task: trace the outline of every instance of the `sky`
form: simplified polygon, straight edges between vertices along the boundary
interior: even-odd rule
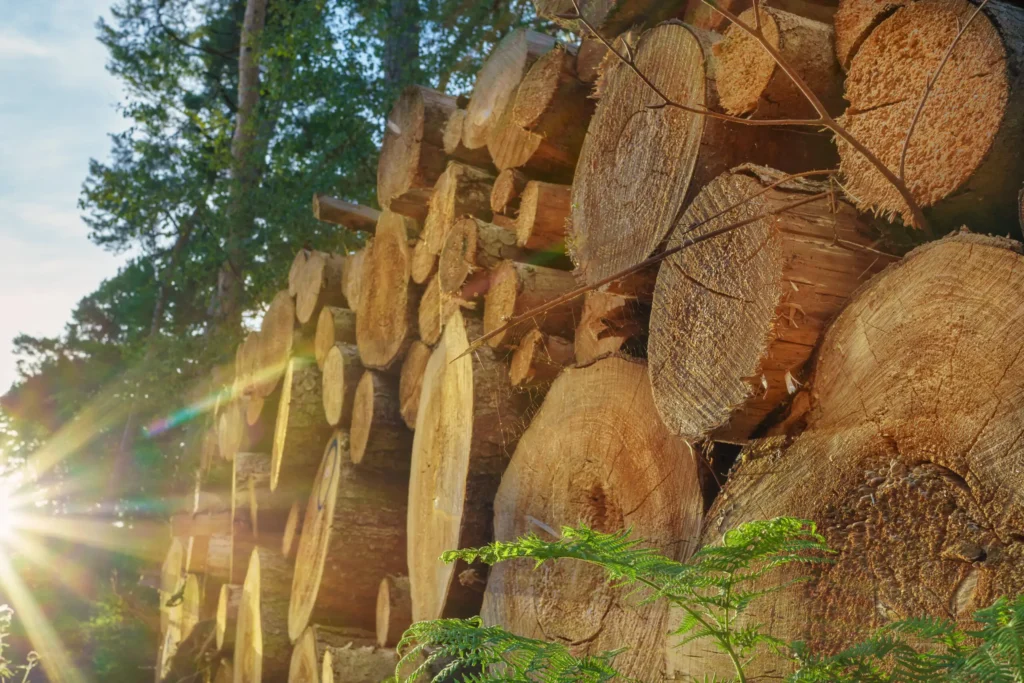
[[[95,39],[97,17],[107,14],[111,0],[0,0],[0,394],[5,392],[16,377],[11,340],[19,333],[54,336],[62,331],[76,302],[113,274],[125,258],[108,253],[87,241],[88,230],[76,206],[90,158],[106,159],[109,146],[108,134],[125,128],[115,106],[121,93],[117,81],[105,71],[106,51]]]

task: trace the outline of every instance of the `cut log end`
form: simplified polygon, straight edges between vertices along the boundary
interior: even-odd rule
[[[519,204],[519,198],[529,179],[526,175],[517,169],[509,168],[499,172],[492,189],[490,203],[492,212],[496,214],[502,214],[517,215]]]
[[[247,570],[237,617],[233,662],[235,683],[256,683],[285,680],[290,662],[291,645],[287,635],[283,612],[286,607],[291,571],[277,553],[260,547],[252,551]]]
[[[295,299],[295,316],[300,324],[305,325],[316,318],[324,306],[338,306],[345,303],[342,286],[345,257],[341,255],[319,252],[313,252],[302,271]]]
[[[277,490],[282,478],[289,478],[298,485],[311,472],[315,471],[320,446],[330,433],[330,428],[323,420],[322,375],[315,365],[303,359],[292,359],[287,365],[283,381],[272,445],[270,484],[271,490]]]
[[[290,508],[282,535],[281,550],[284,557],[290,559],[294,557],[299,537],[301,533],[303,517],[303,511],[304,505],[299,501],[295,501]]]
[[[438,274],[430,279],[423,294],[418,311],[418,328],[420,338],[428,345],[436,344],[440,338],[444,327],[448,320],[459,308],[459,299],[455,296],[442,292]]]
[[[537,329],[533,329],[524,336],[512,356],[509,373],[511,384],[515,387],[546,384],[552,381],[564,367],[572,363],[574,356],[573,344],[564,338],[552,336],[546,336]]]
[[[516,316],[553,300],[575,288],[576,284],[573,273],[505,260],[492,273],[490,286],[485,296],[484,311],[484,333],[490,333],[499,329]],[[540,315],[536,320],[511,327],[490,338],[487,343],[493,348],[515,344],[529,329],[527,323],[537,326],[543,331],[562,336],[570,337],[578,321],[581,301],[577,298]]]
[[[257,395],[266,398],[275,390],[283,374],[294,345],[296,309],[293,300],[285,290],[276,294],[263,318],[258,339],[257,363],[254,369],[253,385]],[[300,279],[300,289],[305,280],[305,272],[310,265],[308,261]]]
[[[358,383],[364,372],[358,349],[354,344],[336,343],[327,354],[323,368],[323,388],[322,393],[324,414],[328,423],[332,426],[347,426],[351,423],[353,406]]]
[[[376,636],[378,647],[395,647],[400,641],[402,636],[412,623],[412,610],[409,580],[407,576],[387,576],[381,580],[377,594],[376,613]]]
[[[399,389],[400,408],[402,417],[407,426],[411,429],[415,427],[423,376],[431,353],[430,347],[419,340],[414,341],[403,362],[400,378]]]
[[[231,651],[233,648],[239,607],[242,600],[243,586],[238,584],[223,584],[220,589],[216,611],[215,642],[218,651]]]
[[[522,197],[519,215],[516,224],[516,237],[519,245],[532,250],[559,253],[565,253],[565,236],[572,207],[572,186],[532,181],[526,185]]]
[[[397,382],[379,373],[367,370],[360,380],[355,394],[350,435],[350,452],[351,462],[356,465],[391,470],[408,470],[411,436],[401,417]]]
[[[339,342],[351,344],[356,343],[355,324],[355,312],[349,309],[332,306],[325,306],[321,311],[317,323],[314,344],[314,352],[318,366],[323,369],[328,352]]]
[[[381,649],[368,646],[350,645],[348,646],[327,648],[324,655],[321,677],[321,683],[378,683],[383,680],[393,679],[398,658],[394,650]]]

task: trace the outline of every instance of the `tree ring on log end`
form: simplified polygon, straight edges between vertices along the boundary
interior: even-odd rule
[[[404,350],[411,330],[410,310],[414,304],[410,284],[411,255],[408,244],[411,219],[386,210],[382,215],[373,241],[367,249],[368,255],[364,266],[359,307],[356,318],[357,344],[363,365],[378,369],[387,369]]]
[[[289,668],[288,683],[320,683],[321,663],[318,659],[318,655],[316,639],[316,632],[314,627],[306,627],[294,646]]]

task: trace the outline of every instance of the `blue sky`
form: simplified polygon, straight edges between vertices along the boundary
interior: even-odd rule
[[[115,108],[120,90],[117,82],[105,70],[105,50],[95,39],[95,19],[107,13],[111,0],[0,0],[0,394],[5,392],[16,375],[10,340],[17,334],[53,335],[61,331],[78,299],[92,291],[101,280],[114,274],[123,259],[91,245],[76,206],[79,189],[86,175],[90,157],[105,159],[109,145],[106,134],[123,129],[123,122]]]

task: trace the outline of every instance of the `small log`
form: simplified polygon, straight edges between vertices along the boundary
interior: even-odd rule
[[[608,52],[607,47],[600,39],[592,35],[582,37],[576,56],[576,73],[578,78],[584,82],[592,85],[598,80],[600,67]]]
[[[726,30],[724,39],[712,47],[719,67],[716,83],[721,107],[729,114],[759,119],[812,118],[817,116],[816,110],[774,59],[756,39],[734,24]],[[831,24],[823,23],[774,8],[762,7],[760,17],[763,35],[794,72],[799,75],[833,116],[843,109],[841,74],[835,59],[834,36]],[[755,10],[751,8],[738,16],[748,26],[755,26]]]
[[[223,652],[232,652],[234,648],[238,614],[243,598],[243,586],[239,584],[223,584],[220,589],[217,606],[216,617],[215,639],[217,650]]]
[[[355,231],[373,232],[380,216],[380,212],[372,208],[338,199],[324,194],[314,193],[312,203],[313,215],[318,220],[340,225],[350,230]]]
[[[323,418],[323,403],[321,393],[322,376],[316,366],[301,359],[292,359],[286,366],[273,440],[270,488],[276,491],[283,479],[289,482],[286,489],[299,491],[308,486],[308,476],[315,471],[319,459],[316,455],[332,431]]]
[[[469,337],[480,334],[480,323],[469,319],[470,331],[458,312],[447,323],[442,340],[432,354],[425,371],[414,437],[408,499],[408,567],[412,596],[414,621],[476,614],[483,596],[477,587],[464,585],[457,578],[466,567],[436,561],[444,550],[482,545],[490,536],[494,495],[509,456],[524,426],[525,396],[509,387],[507,366],[497,352],[485,346],[468,355]]]
[[[493,185],[490,201],[491,210],[495,214],[507,214],[513,216],[517,215],[520,203],[519,198],[529,179],[523,172],[515,168],[507,168],[499,173]]]
[[[270,453],[255,453],[243,452],[237,454],[234,463],[234,481],[232,489],[232,513],[235,520],[241,513],[247,521],[254,540],[267,539],[272,535],[275,539],[284,529],[289,508],[294,497],[292,493],[280,487],[276,492],[270,489],[272,459]]]
[[[531,181],[526,186],[522,195],[520,209],[516,224],[516,234],[519,245],[532,250],[559,253],[565,253],[565,235],[572,208],[572,186],[534,181]]]
[[[495,178],[490,172],[456,162],[451,162],[435,186],[430,202],[430,210],[424,223],[421,240],[432,255],[438,255],[451,228],[457,219],[467,214],[486,219],[491,217],[490,196]]]
[[[403,421],[400,411],[398,380],[372,371],[366,371],[358,382],[352,414],[350,436],[350,455],[352,463],[365,468],[400,471],[408,471],[412,438],[412,434]]]
[[[317,317],[324,306],[339,306],[345,303],[342,284],[345,256],[318,251],[313,252],[302,271],[295,299],[295,316],[300,325],[305,325],[311,321],[317,322]]]
[[[536,530],[530,520],[540,520],[556,529],[563,525],[583,524],[607,534],[630,527],[634,536],[674,560],[685,560],[698,546],[703,508],[696,457],[686,442],[669,434],[657,416],[645,363],[609,357],[584,368],[567,369],[554,381],[541,407],[519,442],[494,501],[494,539],[507,542]],[[557,562],[535,569],[531,563],[505,562],[491,567],[481,613],[486,625],[500,624],[518,634],[579,644],[581,656],[615,648],[614,643],[631,642],[634,646],[616,658],[616,668],[632,680],[660,680],[668,607],[662,600],[639,605],[630,595],[609,584],[604,570],[584,563]]]
[[[318,318],[314,344],[314,352],[318,367],[323,369],[328,353],[337,343],[356,344],[356,314],[354,310],[332,306],[325,306],[321,311]]]
[[[399,389],[400,411],[405,424],[411,429],[415,427],[423,375],[432,350],[420,340],[416,340],[410,348],[404,359],[400,375]]]
[[[402,575],[389,575],[382,579],[378,588],[376,608],[376,642],[379,647],[396,647],[402,636],[412,623],[412,606],[409,577]]]
[[[312,251],[309,249],[303,248],[297,252],[291,264],[288,275],[288,294],[293,297],[297,294],[297,288],[299,280],[301,276],[301,272]]]
[[[293,650],[287,683],[322,683],[323,661],[328,648],[351,646],[363,647],[373,646],[373,640],[366,637],[372,635],[360,630],[333,628],[314,624],[307,627],[296,642]],[[345,682],[353,679],[346,677],[341,680]],[[373,683],[380,683],[376,679]]]
[[[173,537],[161,567],[159,595],[160,605],[160,617],[161,631],[166,632],[173,615],[171,609],[167,604],[171,597],[179,591],[184,571],[185,549],[180,539]]]
[[[305,506],[305,501],[294,501],[290,509],[282,536],[281,551],[283,556],[287,559],[293,559],[297,548],[298,540],[302,529],[303,513]]]
[[[295,640],[309,623],[354,627],[370,630],[374,629],[376,588],[379,576],[399,572],[406,566],[406,541],[407,477],[392,472],[380,473],[355,467],[350,460],[347,432],[336,431],[327,443],[307,507],[296,558],[296,569],[288,615],[288,634]]]
[[[427,244],[423,239],[417,239],[412,249],[412,253],[410,269],[410,277],[413,282],[420,285],[424,284],[433,276],[436,270],[438,256],[430,252]]]
[[[247,334],[236,351],[235,376],[231,398],[236,399],[250,395],[258,395],[261,390],[257,385],[259,381],[258,374],[263,362],[263,352],[260,341],[260,335],[258,331],[254,331]]]
[[[286,625],[286,619],[292,575],[291,566],[276,551],[259,547],[252,550],[244,582],[242,600],[238,610],[233,661],[235,669],[235,683],[259,683],[264,680],[269,682],[286,680],[292,650]]]
[[[518,94],[518,86],[511,101],[509,101],[489,134],[487,147],[498,171],[510,168],[520,168],[532,175],[548,179],[570,181],[579,156],[579,148],[563,144],[578,136],[573,136],[565,141],[555,138],[547,138],[537,133],[523,129],[514,121],[515,98]]]
[[[342,275],[342,291],[350,309],[354,312],[358,311],[362,293],[362,281],[367,249],[361,249],[345,257],[345,264]]]
[[[458,294],[466,281],[474,273],[495,268],[504,260],[527,261],[532,254],[517,245],[515,233],[504,228],[470,216],[465,216],[455,222],[448,234],[440,253],[437,280],[442,292],[453,295]],[[474,291],[468,295],[474,297],[484,292]]]
[[[1024,174],[1024,156],[1014,152],[1024,135],[1024,118],[1013,114],[1024,110],[1024,50],[1020,50],[1020,38],[1024,33],[1024,9],[998,0],[987,3],[960,38],[953,58],[947,61],[920,114],[906,153],[905,177],[908,188],[935,231],[949,231],[967,225],[979,230],[1002,234],[1016,220],[1018,191]],[[844,94],[850,105],[840,123],[897,175],[907,132],[920,104],[923,89],[946,55],[949,45],[977,6],[965,0],[931,0],[909,3],[880,24],[864,42],[851,63]],[[860,209],[911,223],[910,211],[896,190],[865,157],[841,140],[838,144],[845,190]],[[899,46],[914,43],[912,54]]]
[[[485,168],[492,167],[491,159],[486,147],[471,149],[465,146],[462,139],[463,127],[466,116],[466,109],[456,109],[452,113],[445,126],[443,137],[443,147],[446,155],[470,165]]]
[[[627,351],[632,347],[638,346],[646,353],[650,308],[649,303],[644,303],[634,295],[618,293],[602,290],[595,290],[585,295],[580,321],[575,332],[574,345],[576,364],[586,365],[601,357]]]
[[[377,683],[383,680],[391,680],[399,660],[395,650],[350,644],[343,647],[328,647],[324,655],[321,683]]]
[[[548,384],[555,379],[565,366],[572,364],[574,357],[573,343],[561,337],[545,335],[535,328],[526,333],[513,353],[510,365],[509,377],[512,387],[529,386],[542,386]]]
[[[322,376],[323,382],[322,394],[324,414],[329,425],[336,427],[340,425],[346,427],[351,423],[353,407],[358,383],[364,372],[358,349],[353,343],[336,343],[327,354]]]
[[[445,127],[452,113],[457,107],[455,98],[421,86],[411,85],[404,89],[388,116],[378,165],[377,182],[377,195],[380,206],[393,212],[421,220],[426,216],[427,204],[432,188],[445,168],[446,161],[443,138]]]
[[[492,271],[490,286],[485,296],[484,311],[484,333],[489,333],[505,324],[509,319],[553,300],[575,288],[577,284],[574,275],[570,272],[509,261],[505,261]],[[580,316],[582,301],[577,298],[541,315],[537,320],[526,321],[547,333],[570,338]],[[514,345],[529,328],[524,324],[510,328],[488,340],[488,344],[493,348]]]
[[[426,287],[418,309],[418,325],[419,335],[423,342],[429,345],[437,344],[447,320],[460,308],[460,300],[455,296],[443,293],[440,286],[439,276],[435,275],[430,280]]]
[[[488,144],[489,135],[508,104],[513,101],[515,89],[536,60],[555,46],[555,38],[525,29],[517,29],[510,33],[497,44],[485,61],[477,76],[473,91],[466,110],[462,136],[463,144],[470,149],[478,149]]]
[[[369,248],[362,274],[361,297],[356,319],[356,337],[361,360],[366,367],[382,370],[395,366],[411,342],[415,324],[418,299],[410,284],[410,260],[409,237],[415,230],[415,220],[386,210],[379,221],[376,234]]]
[[[803,369],[828,321],[840,311],[850,295],[891,260],[869,247],[873,241],[869,230],[851,206],[823,198],[672,255],[659,272],[652,313],[649,351],[655,402],[670,431],[695,441],[713,433],[715,441],[744,442],[764,419],[793,394],[804,377]],[[690,236],[700,235],[746,217],[767,214],[805,198],[822,185],[786,186],[765,191],[766,182],[781,175],[764,172],[764,180],[745,173],[728,173],[714,180],[699,194],[682,219],[687,225],[706,220],[756,194],[743,206],[702,224]]]
[[[253,369],[255,376],[251,379],[255,394],[264,398],[270,396],[277,386],[285,371],[285,367],[292,352],[295,339],[295,327],[297,311],[293,301],[286,291],[281,291],[274,297],[261,323],[258,345],[256,365]],[[317,260],[316,252],[310,258],[302,272],[299,288],[300,295],[310,269]]]
[[[835,53],[842,70],[847,71],[853,58],[863,43],[874,29],[897,9],[906,4],[905,0],[839,0],[837,9],[834,16]]]

